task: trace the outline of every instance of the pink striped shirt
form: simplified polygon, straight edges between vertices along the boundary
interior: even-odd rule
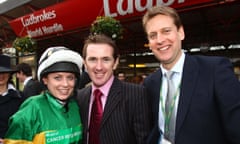
[[[98,88],[92,84],[92,90],[90,99],[89,108],[88,121],[89,119],[88,124],[89,125],[91,113],[92,106],[94,98],[93,93],[95,90],[95,89],[99,89],[103,94],[103,97],[102,95],[101,99],[103,110],[104,111],[105,106],[107,99],[107,97],[109,93],[109,91],[114,79],[114,76],[112,76],[107,82],[106,84],[101,87]]]

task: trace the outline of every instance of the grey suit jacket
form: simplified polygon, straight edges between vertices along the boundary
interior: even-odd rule
[[[150,131],[151,127],[152,118],[151,117],[150,106],[148,102],[148,98],[147,94],[145,90],[142,86],[128,83],[122,82],[115,78],[109,92],[104,110],[103,116],[100,129],[100,144],[142,144],[146,143],[146,140]],[[84,131],[84,143],[86,144],[87,142],[88,122],[89,104],[91,93],[91,86],[81,89],[78,93],[77,100],[80,107],[81,118],[83,123]]]

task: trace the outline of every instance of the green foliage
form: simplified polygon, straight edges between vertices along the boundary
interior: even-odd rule
[[[13,47],[19,52],[31,52],[29,53],[35,52],[37,47],[36,42],[36,41],[28,36],[24,37],[18,38],[16,38],[13,43]]]
[[[119,21],[111,17],[105,16],[98,16],[94,22],[92,24],[90,30],[91,34],[104,34],[112,38],[113,40],[122,39],[122,36],[123,30],[122,26]]]

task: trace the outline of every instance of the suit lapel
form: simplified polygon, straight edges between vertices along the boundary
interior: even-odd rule
[[[193,93],[195,91],[195,87],[197,79],[199,72],[199,68],[195,60],[190,56],[186,55],[184,65],[182,79],[181,85],[181,89],[179,101],[177,114],[176,131],[176,138],[177,136],[185,118],[187,114]]]
[[[122,98],[121,95],[121,87],[122,85],[120,81],[115,78],[109,92],[109,94],[107,98],[107,101],[105,106],[102,120],[102,124],[101,126],[105,125],[104,124],[107,120],[111,114],[114,110],[115,108]]]
[[[87,133],[88,129],[88,123],[89,119],[88,121],[89,115],[88,116],[89,112],[89,106],[91,94],[91,88],[92,90],[91,86],[90,86],[86,88],[82,94],[82,95],[79,96],[81,100],[80,99],[81,103],[79,105],[80,107],[82,122],[84,126],[87,126],[84,128],[84,132]]]
[[[162,80],[162,73],[160,67],[159,70],[155,73],[153,73],[153,75],[150,82],[149,82],[148,86],[149,86],[153,88],[148,88],[152,90],[148,92],[151,93],[153,94],[150,94],[154,96],[152,102],[155,104],[151,105],[153,106],[154,114],[154,115],[158,116],[159,110],[160,93],[160,91]],[[156,119],[158,122],[158,117]]]

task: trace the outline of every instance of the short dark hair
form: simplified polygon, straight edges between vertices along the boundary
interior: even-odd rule
[[[17,72],[21,72],[25,75],[28,76],[32,76],[32,69],[30,65],[26,63],[21,63],[17,65],[16,68]]]
[[[107,44],[113,48],[113,58],[116,60],[119,56],[119,51],[117,46],[114,40],[113,40],[109,37],[103,34],[93,34],[95,35],[91,35],[84,41],[84,45],[82,53],[84,59],[86,58],[86,54],[87,48],[89,44]]]
[[[117,75],[122,74],[125,76],[125,72],[123,71],[119,71],[117,74]]]

